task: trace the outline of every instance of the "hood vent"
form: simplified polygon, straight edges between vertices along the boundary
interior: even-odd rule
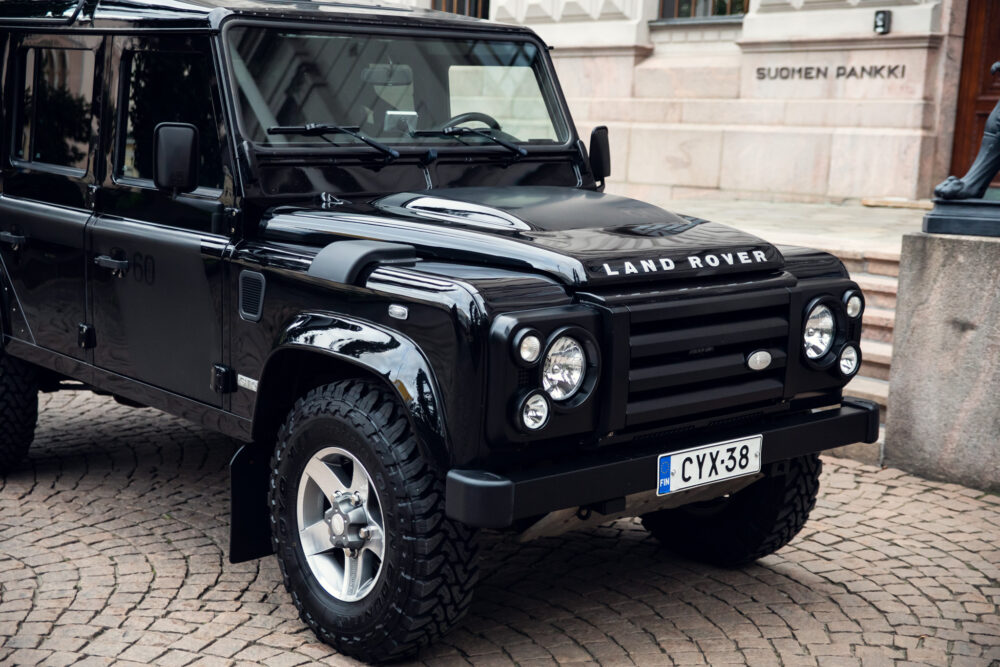
[[[393,210],[398,213],[428,219],[497,230],[528,230],[532,228],[521,219],[505,211],[485,205],[432,196],[420,196],[413,198],[412,194],[403,193],[385,198],[375,203],[379,208]]]

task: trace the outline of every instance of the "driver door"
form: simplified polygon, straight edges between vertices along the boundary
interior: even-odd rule
[[[88,228],[92,319],[96,333],[95,366],[111,373],[110,382],[118,375],[220,408],[223,396],[212,387],[214,367],[223,363],[224,255],[229,243],[225,209],[231,202],[232,184],[227,167],[226,135],[222,124],[211,43],[208,35],[160,38],[115,36],[113,46],[114,135],[106,156],[109,165],[97,199],[96,219]],[[152,181],[154,128],[161,122],[193,123],[199,130],[199,188],[192,193],[174,196],[157,190]]]

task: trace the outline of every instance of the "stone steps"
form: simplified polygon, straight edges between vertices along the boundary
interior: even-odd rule
[[[852,274],[852,278],[856,281],[864,293],[867,307],[895,310],[898,280],[891,276],[862,273],[860,274]]]
[[[892,345],[889,343],[867,340],[862,340],[862,365],[858,375],[879,380],[888,381],[890,371],[892,355]]]
[[[867,340],[891,344],[893,339],[893,335],[895,315],[895,310],[893,309],[866,307],[863,317],[862,340]]]
[[[831,248],[827,250],[839,257],[852,276],[861,276],[866,274],[885,277],[897,278],[899,271],[899,252],[872,251],[838,248]]]

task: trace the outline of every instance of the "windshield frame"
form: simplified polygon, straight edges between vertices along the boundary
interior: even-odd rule
[[[335,155],[339,158],[383,158],[378,151],[362,143],[336,146],[322,142],[296,145],[263,143],[252,138],[243,126],[242,108],[238,99],[240,87],[236,78],[230,50],[229,31],[235,28],[255,28],[319,33],[402,36],[453,39],[474,39],[529,43],[538,49],[542,74],[551,88],[552,106],[550,111],[554,125],[564,124],[568,138],[562,143],[540,144],[518,143],[528,150],[529,156],[549,156],[578,151],[579,141],[578,133],[549,54],[549,48],[534,33],[522,28],[486,24],[481,28],[471,29],[465,24],[451,28],[422,24],[416,20],[405,25],[378,25],[331,18],[326,20],[305,22],[300,20],[262,19],[235,17],[221,25],[219,49],[224,67],[224,76],[233,127],[240,141],[251,147],[255,155],[262,157],[307,157]],[[412,158],[422,159],[431,148],[442,157],[450,155],[463,156],[476,155],[485,157],[510,159],[512,153],[502,146],[489,143],[465,144],[443,142],[439,144],[392,144],[403,159]],[[314,122],[324,122],[328,119],[318,119]]]

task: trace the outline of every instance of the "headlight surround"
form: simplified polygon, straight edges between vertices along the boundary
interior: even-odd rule
[[[555,401],[564,401],[574,396],[581,388],[587,371],[588,361],[584,346],[581,342],[571,336],[561,335],[555,339],[547,349],[543,359],[541,375],[543,389]]]
[[[809,309],[803,329],[803,348],[807,358],[812,361],[818,361],[827,355],[832,348],[837,335],[837,322],[834,312],[828,304],[820,302],[815,304]]]

